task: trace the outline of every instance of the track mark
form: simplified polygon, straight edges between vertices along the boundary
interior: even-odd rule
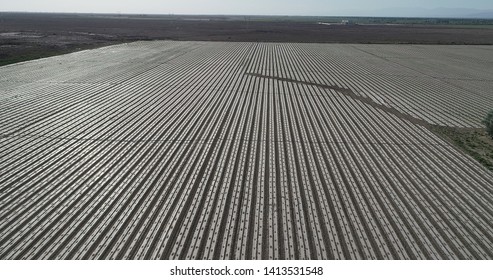
[[[401,112],[397,109],[380,104],[376,102],[371,98],[358,95],[352,90],[347,88],[340,87],[335,85],[328,85],[311,82],[307,82],[294,79],[263,75],[254,73],[247,73],[245,74],[261,78],[272,79],[287,82],[319,87],[321,88],[330,89],[343,94],[355,100],[359,101],[372,107],[378,109],[380,109],[401,119],[406,120],[414,124],[429,127],[431,124],[424,120],[417,118],[405,113]]]

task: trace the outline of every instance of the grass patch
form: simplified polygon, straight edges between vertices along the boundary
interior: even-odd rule
[[[451,127],[431,126],[430,129],[445,140],[453,144],[462,151],[475,159],[485,167],[493,172],[493,139],[489,136],[484,128],[477,128],[473,129],[469,128],[457,128]]]

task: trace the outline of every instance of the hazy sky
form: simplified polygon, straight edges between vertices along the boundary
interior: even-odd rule
[[[63,0],[0,0],[0,11],[22,11],[45,12],[77,12],[100,13],[151,13],[156,14],[160,13],[169,14],[240,14],[287,15],[334,15],[355,11],[370,11],[407,7],[433,9],[438,8],[461,8],[493,10],[493,0],[400,0],[396,1],[388,0],[308,0],[81,0],[77,1]]]

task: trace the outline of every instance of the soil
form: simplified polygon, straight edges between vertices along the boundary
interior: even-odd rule
[[[0,13],[0,66],[21,61],[114,44],[139,40],[183,40],[206,41],[287,42],[323,43],[367,43],[390,44],[493,44],[493,28],[487,27],[474,28],[451,25],[442,26],[438,25],[407,24],[387,25],[383,24],[359,25],[322,25],[315,21],[282,20],[274,17],[270,20],[252,20],[247,17],[202,16],[110,15],[29,13]]]

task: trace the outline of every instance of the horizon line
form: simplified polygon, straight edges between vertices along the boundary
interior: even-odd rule
[[[476,19],[493,20],[493,16],[491,17],[480,17],[466,16],[462,17],[458,16],[398,16],[383,16],[361,15],[305,15],[283,14],[276,15],[272,14],[233,14],[235,13],[227,14],[215,14],[211,13],[197,14],[189,13],[191,14],[179,13],[139,13],[117,12],[58,12],[36,11],[1,11],[0,9],[0,13],[14,13],[37,14],[71,14],[94,15],[126,15],[143,16],[141,15],[150,16],[240,16],[263,17],[311,17],[315,18],[320,17],[340,17],[363,18],[392,18],[415,19]],[[489,12],[493,12],[493,10],[483,10]]]

